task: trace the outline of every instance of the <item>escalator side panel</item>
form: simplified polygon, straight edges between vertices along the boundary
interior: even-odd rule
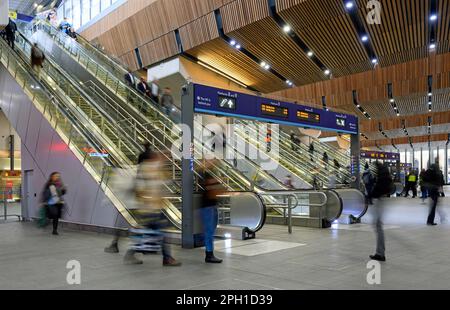
[[[81,163],[79,158],[71,151],[58,133],[53,129],[48,121],[29,99],[16,81],[2,64],[0,64],[0,73],[1,81],[0,106],[22,140],[22,170],[33,170],[32,191],[32,200],[29,206],[28,214],[32,217],[37,216],[40,205],[39,200],[42,189],[49,175],[55,171],[59,171],[68,189],[67,200],[67,207],[63,216],[64,220],[76,223],[107,227],[114,227],[119,217],[119,213],[110,200],[102,191],[98,182],[86,169]]]

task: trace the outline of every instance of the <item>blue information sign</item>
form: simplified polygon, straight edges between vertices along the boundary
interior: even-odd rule
[[[354,115],[346,114],[323,110],[288,102],[284,102],[262,97],[196,84],[194,86],[194,109],[196,113],[202,113],[249,119],[265,122],[330,131],[353,134],[358,134],[358,118]]]

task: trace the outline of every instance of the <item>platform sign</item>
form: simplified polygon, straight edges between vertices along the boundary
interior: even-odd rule
[[[285,102],[276,100],[212,87],[196,84],[194,86],[194,112],[199,113],[211,114],[231,117],[248,119],[271,123],[330,131],[352,134],[358,134],[358,118],[352,115],[334,112],[296,104],[297,103]]]
[[[381,152],[373,151],[362,151],[361,154],[361,158],[371,159],[378,160],[384,160],[399,161],[400,159],[400,154],[398,153]]]

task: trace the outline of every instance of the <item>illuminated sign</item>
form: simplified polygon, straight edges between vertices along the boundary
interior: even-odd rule
[[[388,160],[392,160],[399,161],[400,159],[400,154],[396,153],[381,152],[371,151],[365,151],[361,152],[361,158],[371,159]]]
[[[240,118],[259,121],[266,123],[270,123],[308,128],[312,128],[325,131],[332,131],[347,134],[359,134],[358,127],[358,118],[354,115],[340,113],[321,109],[290,102],[280,101],[273,99],[206,86],[204,85],[194,84],[194,112],[216,115],[235,118]]]
[[[297,116],[300,120],[313,123],[320,123],[320,114],[304,111],[297,111]]]
[[[109,157],[109,155],[108,151],[104,150],[102,150],[99,152],[92,148],[83,148],[83,151],[87,153],[90,157],[101,157],[105,158]]]
[[[336,118],[336,124],[341,127],[345,127],[346,125],[346,120],[341,118]]]
[[[220,96],[219,97],[219,107],[224,109],[235,110],[236,108],[236,100],[237,99],[228,97]]]
[[[277,106],[265,104],[262,104],[261,107],[261,113],[264,115],[277,117],[284,118],[288,118],[289,114],[289,110],[286,108],[284,108]]]

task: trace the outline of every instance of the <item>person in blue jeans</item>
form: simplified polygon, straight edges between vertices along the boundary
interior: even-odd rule
[[[218,196],[221,192],[220,183],[211,175],[207,169],[211,169],[212,167],[212,160],[206,164],[206,168],[203,174],[203,179],[200,186],[203,188],[201,209],[200,211],[203,224],[203,228],[205,248],[205,263],[222,263],[222,260],[214,256],[214,237],[218,219],[218,213],[217,209],[218,203]]]

